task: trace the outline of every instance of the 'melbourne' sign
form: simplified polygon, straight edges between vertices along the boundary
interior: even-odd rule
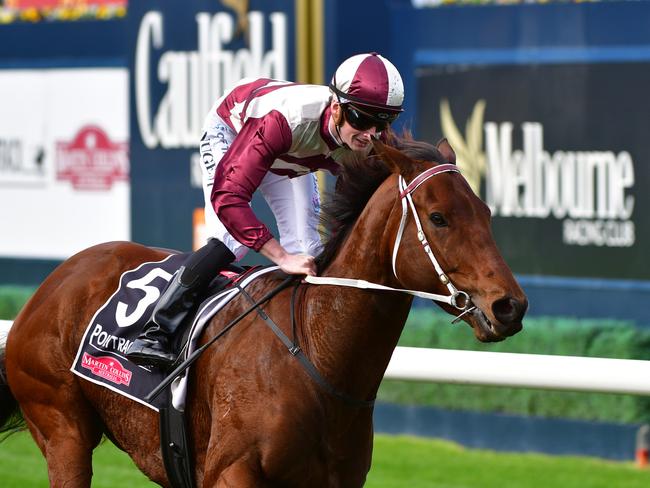
[[[484,127],[487,159],[486,200],[495,216],[541,218],[553,217],[563,220],[563,241],[567,244],[587,245],[592,244],[614,247],[628,247],[635,243],[634,221],[629,220],[633,213],[635,200],[628,192],[634,185],[634,166],[630,152],[557,150],[551,154],[543,148],[543,127],[541,123],[522,123],[523,150],[513,150],[512,138],[513,124],[509,122],[500,123],[486,122]]]

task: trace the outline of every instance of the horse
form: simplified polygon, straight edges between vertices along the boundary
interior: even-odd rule
[[[200,356],[191,369],[186,411],[196,485],[206,487],[361,487],[370,469],[373,443],[372,404],[408,315],[414,297],[399,290],[408,289],[450,298],[441,307],[469,325],[479,341],[500,341],[520,331],[528,300],[501,256],[491,234],[489,209],[475,194],[455,166],[455,154],[445,139],[436,146],[395,135],[390,143],[373,142],[376,156],[349,165],[339,177],[330,216],[332,235],[318,259],[319,277],[375,283],[375,289],[298,281],[295,288],[283,290],[262,306],[286,336],[292,335],[292,314],[297,342],[330,389],[315,381],[256,313],[248,315]],[[162,260],[168,252],[125,241],[96,245],[67,259],[47,277],[16,318],[7,339],[4,363],[8,388],[3,389],[1,426],[14,410],[5,407],[14,401],[47,462],[49,479],[52,487],[90,487],[92,474],[92,452],[104,435],[129,455],[144,474],[161,486],[170,486],[160,455],[157,412],[72,374],[69,369],[90,318],[116,288],[120,275],[144,262]],[[220,332],[223,325],[250,305],[240,296],[211,319],[201,339],[202,344]],[[251,297],[260,298],[283,279],[272,272],[246,288]]]

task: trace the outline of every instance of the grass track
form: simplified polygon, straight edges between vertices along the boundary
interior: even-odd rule
[[[378,435],[376,439],[373,465],[366,487],[371,488],[642,488],[650,487],[650,470],[640,470],[631,463],[610,462],[589,458],[547,456],[535,454],[508,454],[479,450],[467,450],[455,444],[443,441]],[[0,485],[4,488],[17,488],[48,487],[45,463],[28,433],[19,433],[0,444]],[[150,488],[156,486],[145,478],[134,466],[129,458],[107,441],[95,451],[93,488],[112,488],[118,486],[133,488]]]

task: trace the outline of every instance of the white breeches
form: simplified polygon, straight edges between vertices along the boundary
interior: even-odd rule
[[[312,173],[294,178],[276,175],[268,171],[258,188],[275,217],[279,233],[280,244],[290,253],[304,253],[316,256],[322,251],[322,245],[318,228],[319,224],[320,198],[316,176]],[[208,235],[220,239],[235,255],[239,261],[249,249],[233,238],[219,220],[212,206],[210,199],[216,166],[227,151],[237,134],[231,128],[221,121],[211,127],[199,146],[205,208],[205,223]]]

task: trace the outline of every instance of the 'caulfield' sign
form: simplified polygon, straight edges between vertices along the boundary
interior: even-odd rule
[[[192,188],[192,172],[198,170],[198,149],[203,121],[213,103],[229,88],[243,78],[268,77],[295,80],[294,1],[281,1],[191,0],[184,2],[154,0],[130,3],[128,16],[131,53],[131,135],[133,239],[148,244],[191,250],[192,236],[192,211],[203,206],[202,192],[195,184]]]

